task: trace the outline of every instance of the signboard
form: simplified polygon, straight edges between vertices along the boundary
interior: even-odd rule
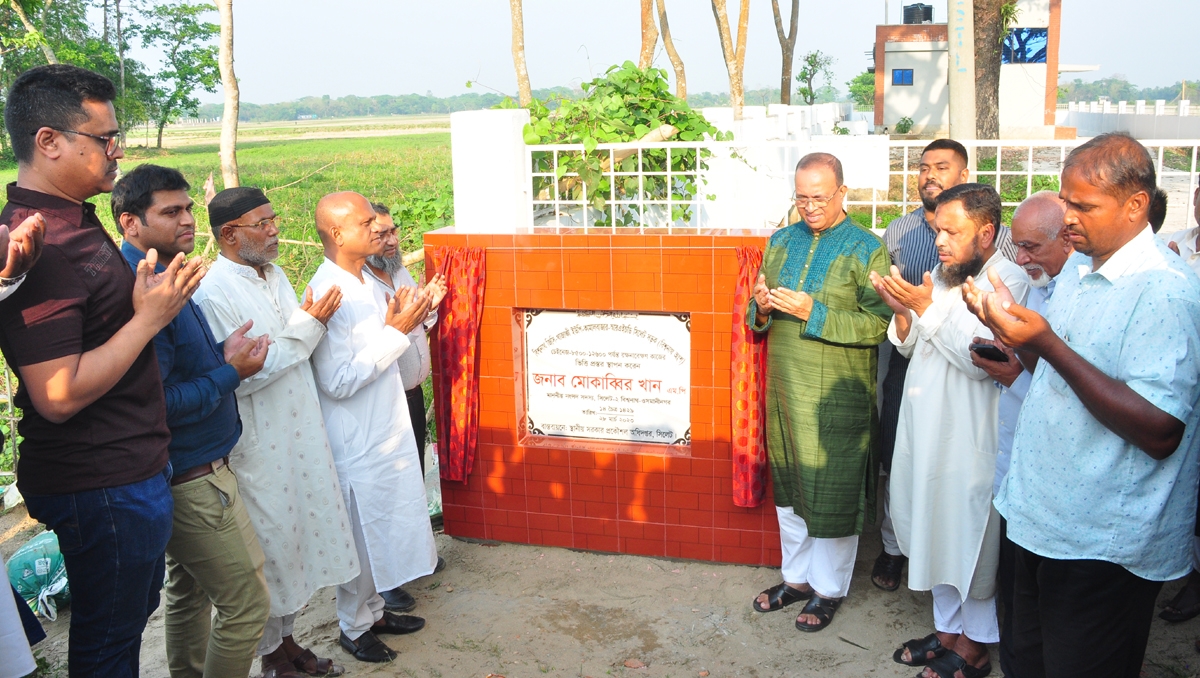
[[[690,315],[601,311],[551,311],[529,310],[524,313],[525,335],[525,363],[526,431],[538,435],[682,445],[690,443]]]

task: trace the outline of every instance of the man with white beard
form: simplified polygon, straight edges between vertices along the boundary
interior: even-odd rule
[[[1043,315],[1054,291],[1054,281],[1075,249],[1067,237],[1064,219],[1065,207],[1058,195],[1050,190],[1030,195],[1014,212],[1011,229],[1017,252],[1016,261],[1028,274],[1031,286],[1025,306]],[[1032,380],[1032,372],[1025,369],[1011,348],[996,340],[975,337],[973,344],[992,344],[1006,357],[1007,361],[993,360],[972,351],[972,362],[988,373],[1001,390],[999,405],[999,450],[997,455],[993,494],[997,493],[1009,467],[1013,438],[1021,406]],[[1012,629],[1014,544],[1007,538],[1007,522],[1001,518],[1000,529],[1000,558],[997,575],[998,592],[1005,614],[1000,626],[999,656],[1002,672],[1008,678],[1018,678],[1014,659]]]

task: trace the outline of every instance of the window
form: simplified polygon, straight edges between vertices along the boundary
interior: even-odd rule
[[[1034,28],[1022,27],[1011,29],[1004,40],[1002,50],[1002,64],[1047,63],[1048,28]]]
[[[913,86],[913,69],[892,69],[892,86]]]

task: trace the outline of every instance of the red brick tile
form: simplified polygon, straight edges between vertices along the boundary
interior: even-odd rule
[[[702,475],[685,476],[683,475],[672,475],[669,480],[669,490],[681,492],[711,494],[713,490],[713,481],[711,476],[706,477]]]
[[[604,501],[604,487],[599,485],[591,485],[575,484],[571,486],[571,495],[572,501],[578,502],[587,501]]]
[[[713,515],[711,511],[687,509],[681,508],[679,511],[679,516],[678,523],[681,525],[701,527],[713,527]]]
[[[666,556],[664,543],[661,541],[656,541],[634,538],[621,538],[620,552],[629,554],[656,557],[662,557]]]
[[[699,528],[692,526],[688,526],[667,524],[665,527],[665,541],[672,542],[694,544],[699,542]]]
[[[697,494],[692,493],[668,491],[665,496],[665,507],[679,509],[697,510],[698,506]]]
[[[745,548],[734,546],[719,546],[716,547],[716,559],[722,562],[738,563],[749,565],[772,565],[763,560],[763,553],[761,549]]]
[[[714,547],[710,544],[693,544],[681,543],[679,557],[689,559],[707,561],[713,561]]]
[[[565,548],[570,548],[574,547],[573,536],[571,532],[557,532],[546,530],[542,532],[542,540],[540,543],[544,545]]]
[[[610,536],[590,534],[586,536],[586,548],[593,551],[609,552],[614,553],[619,552],[619,544],[617,536]]]

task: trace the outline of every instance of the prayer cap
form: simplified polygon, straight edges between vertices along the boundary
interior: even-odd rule
[[[227,223],[234,221],[251,210],[270,202],[264,192],[256,187],[237,187],[223,190],[215,195],[209,202],[207,206],[210,224],[214,230]]]

